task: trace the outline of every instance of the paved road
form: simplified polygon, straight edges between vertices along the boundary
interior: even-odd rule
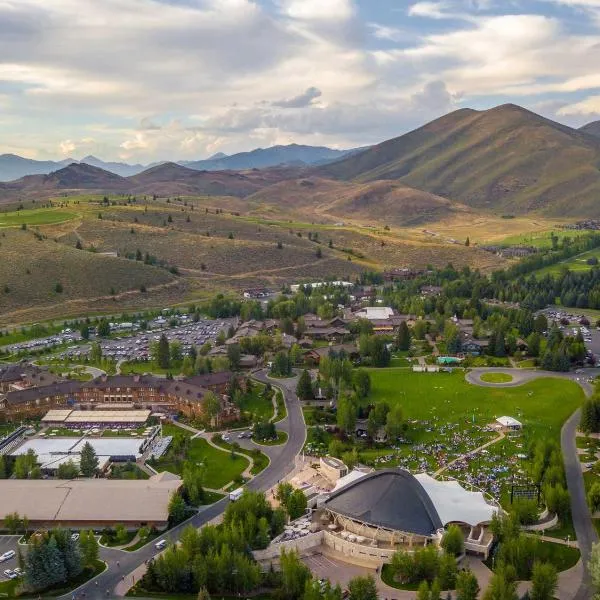
[[[258,381],[271,383],[283,389],[287,410],[287,418],[277,424],[278,429],[288,432],[288,440],[285,445],[273,447],[269,453],[271,462],[267,468],[247,484],[248,488],[254,490],[267,490],[279,481],[294,468],[295,458],[300,452],[305,442],[306,430],[300,402],[295,393],[297,377],[284,380],[272,380],[268,378],[266,371],[259,371],[253,375]],[[84,591],[87,598],[102,598],[115,597],[113,591],[122,580],[131,581],[133,571],[146,561],[159,553],[152,542],[135,552],[129,552],[107,548],[101,548],[101,559],[107,562],[109,568],[103,573],[77,590],[74,595],[79,599]],[[218,502],[201,510],[189,520],[170,530],[161,538],[174,542],[178,540],[184,528],[190,525],[200,527],[217,517],[225,510],[229,500],[225,498]],[[71,599],[73,593],[62,596],[64,600]]]
[[[571,501],[571,509],[573,522],[584,566],[582,579],[579,584],[579,588],[573,597],[576,600],[589,600],[593,595],[591,580],[587,566],[591,553],[592,545],[600,540],[592,522],[589,508],[587,503],[581,465],[577,452],[575,439],[581,411],[577,410],[565,423],[561,430],[561,445],[569,494]],[[509,387],[522,384],[528,381],[542,377],[552,377],[569,379],[579,384],[588,396],[593,393],[593,386],[585,379],[599,375],[600,369],[585,369],[583,374],[553,372],[503,368],[482,368],[473,370],[466,375],[466,379],[471,383],[488,387]],[[513,381],[505,384],[494,384],[481,381],[480,376],[487,372],[504,372],[513,376]]]

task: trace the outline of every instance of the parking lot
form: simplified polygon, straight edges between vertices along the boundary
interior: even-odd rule
[[[0,535],[0,556],[11,550],[15,552],[15,556],[0,563],[0,581],[4,581],[10,579],[4,573],[6,570],[11,571],[18,567],[18,559],[17,557],[19,548],[18,543],[20,536],[4,535]]]
[[[170,342],[178,341],[184,354],[188,352],[192,347],[199,347],[208,342],[214,346],[221,330],[227,332],[230,327],[237,325],[237,319],[232,319],[202,320],[173,327],[164,326],[146,331],[139,331],[132,335],[126,335],[113,339],[100,340],[103,356],[117,360],[134,361],[150,359],[151,344],[158,341],[163,333]],[[62,358],[67,358],[73,360],[87,356],[90,350],[90,344],[84,344],[75,348],[70,348],[58,355]]]
[[[315,554],[311,556],[306,556],[302,558],[302,562],[308,566],[316,579],[329,579],[333,585],[339,584],[343,590],[346,588],[349,581],[353,578],[358,576],[373,575],[379,583],[379,579],[374,569],[357,566],[328,557],[322,554]]]

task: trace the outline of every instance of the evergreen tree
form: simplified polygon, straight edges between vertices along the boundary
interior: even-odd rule
[[[298,397],[302,400],[311,400],[313,397],[312,381],[309,373],[305,368],[302,372],[299,378],[296,388],[296,393]]]
[[[378,596],[376,584],[375,580],[371,574],[366,576],[357,576],[350,580],[348,584],[349,600],[377,600]]]
[[[156,361],[158,366],[163,369],[168,369],[170,365],[170,357],[171,359],[169,342],[167,338],[163,332],[159,340],[156,353]]]
[[[469,570],[462,570],[457,574],[456,585],[456,600],[477,600],[478,595],[480,590],[476,576]]]
[[[7,478],[7,469],[5,460],[4,455],[0,455],[0,479],[4,479]]]
[[[168,508],[169,522],[173,525],[180,523],[185,519],[186,515],[186,507],[185,503],[183,499],[178,493],[174,492],[171,497]]]
[[[99,461],[93,446],[87,441],[82,448],[80,459],[80,471],[84,477],[92,477],[95,475],[99,465]]]
[[[406,351],[410,349],[411,342],[411,338],[410,331],[405,321],[401,321],[396,338],[396,346],[398,350],[402,351]]]
[[[550,563],[546,563],[536,562],[533,567],[532,576],[532,587],[530,596],[531,600],[553,600],[558,584],[558,576],[556,568]]]

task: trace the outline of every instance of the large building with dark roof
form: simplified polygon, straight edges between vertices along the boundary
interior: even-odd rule
[[[437,480],[424,473],[415,475],[401,469],[387,469],[367,473],[352,472],[339,481],[334,490],[320,505],[317,520],[326,533],[327,543],[339,552],[355,557],[360,556],[378,557],[383,561],[399,549],[411,550],[417,547],[440,543],[446,528],[453,523],[463,530],[466,551],[487,557],[494,538],[487,527],[499,509],[488,502],[481,491],[468,491],[455,480],[443,481]]]
[[[50,379],[47,385],[24,385],[0,395],[0,411],[9,421],[35,416],[40,416],[51,409],[76,407],[84,410],[105,409],[112,407],[120,409],[147,408],[151,410],[165,410],[171,412],[181,412],[191,417],[202,416],[205,396],[210,390],[221,397],[221,412],[218,419],[222,421],[235,420],[239,415],[238,409],[230,403],[226,395],[232,374],[228,372],[181,380],[169,380],[149,375],[128,375],[102,376],[88,382]]]

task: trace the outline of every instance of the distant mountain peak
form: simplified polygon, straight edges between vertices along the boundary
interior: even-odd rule
[[[580,131],[600,138],[600,120],[598,120],[587,124],[580,128]]]

